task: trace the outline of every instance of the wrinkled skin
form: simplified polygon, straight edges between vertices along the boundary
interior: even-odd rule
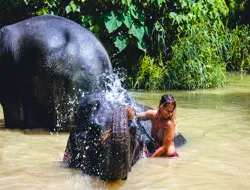
[[[106,72],[112,72],[111,64],[108,56],[103,46],[95,37],[92,33],[76,23],[62,17],[47,15],[31,18],[12,25],[1,28],[0,33],[0,84],[1,88],[0,101],[4,111],[5,127],[10,128],[45,128],[54,129],[58,127],[65,128],[72,124],[73,112],[83,92],[93,92],[102,88],[102,81],[98,79],[100,75]]]
[[[74,126],[70,134],[64,156],[64,162],[70,167],[80,168],[87,174],[99,177],[104,180],[113,180],[126,179],[129,171],[130,171],[133,164],[135,164],[142,155],[145,148],[143,149],[144,145],[149,144],[149,140],[141,130],[135,125],[128,126],[128,110],[124,107],[129,106],[133,108],[138,112],[144,111],[151,108],[141,105],[136,102],[127,95],[125,97],[122,101],[118,101],[116,97],[112,98],[104,93],[95,93],[84,97],[80,103],[76,113]],[[187,140],[179,133],[177,133],[174,140],[177,147],[184,145]],[[141,121],[141,123],[146,130],[148,134],[150,134],[151,126],[151,121]]]

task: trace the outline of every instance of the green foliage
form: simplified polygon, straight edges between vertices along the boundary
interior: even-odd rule
[[[110,12],[108,12],[105,16],[104,20],[106,28],[107,28],[109,33],[111,33],[118,29],[123,23],[124,19],[124,18],[121,12],[114,13],[116,12],[112,11]]]
[[[104,44],[110,54],[118,51],[117,56],[122,55],[130,47],[136,48],[141,54],[136,57],[145,54],[140,60],[130,60],[130,62],[138,62],[133,73],[130,73],[130,78],[139,77],[131,81],[136,88],[161,89],[170,88],[186,89],[209,88],[218,86],[222,86],[225,82],[225,69],[246,72],[250,71],[249,44],[249,26],[236,26],[243,21],[247,11],[244,6],[249,5],[249,0],[143,0],[136,1],[128,0],[69,0],[65,1],[59,0],[11,0],[1,2],[0,13],[0,27],[6,24],[10,24],[36,15],[53,14],[66,17],[79,23],[94,33]],[[128,54],[123,57],[133,57]]]
[[[162,89],[166,89],[164,78],[165,79],[166,72],[166,68],[162,67],[159,66],[156,61],[148,56],[144,55],[139,59],[139,63],[140,67],[138,73],[137,71],[136,81],[134,85],[134,88],[140,88],[152,90]]]
[[[66,6],[65,9],[66,13],[69,14],[71,12],[80,12],[80,6],[74,3],[76,2],[72,1],[69,3],[70,4]]]
[[[144,39],[144,37],[146,33],[146,28],[144,25],[144,20],[145,20],[143,11],[139,10],[137,6],[131,5],[131,1],[122,1],[123,5],[130,5],[129,7],[125,6],[126,7],[121,7],[116,11],[111,10],[111,11],[106,13],[104,17],[104,22],[107,29],[109,33],[113,36],[112,38],[114,43],[117,48],[121,51],[126,48],[129,43],[130,39],[132,40],[136,39],[136,46],[140,49],[146,52],[146,47]]]
[[[210,88],[219,87],[224,85],[225,81],[225,76],[226,66],[223,60],[223,54],[225,51],[224,47],[227,43],[226,41],[228,32],[225,30],[221,30],[217,28],[213,25],[203,23],[202,25],[193,25],[191,29],[188,33],[186,32],[184,36],[175,42],[172,47],[172,59],[168,61],[167,66],[169,69],[169,76],[168,80],[171,88],[178,89],[189,89]]]
[[[193,25],[198,24],[209,22],[212,23],[218,27],[223,27],[226,22],[226,19],[228,15],[229,10],[225,0],[201,0],[197,1],[193,0],[177,0],[174,5],[176,9],[173,11],[169,13],[169,17],[172,21],[172,25],[176,25],[178,32],[181,32],[186,30],[190,30]]]
[[[237,27],[231,31],[229,36],[228,39],[229,40],[228,47],[227,58],[225,61],[227,62],[227,66],[228,70],[232,71],[249,72],[250,70],[250,28],[247,24],[247,26],[242,25],[244,26]]]
[[[250,3],[250,1],[248,0],[228,0],[229,13],[228,20],[228,26],[229,28],[233,28],[237,26],[237,25],[242,23],[244,19],[249,20],[249,15],[247,15],[246,13],[250,14],[249,13],[248,9],[250,9],[244,6],[248,6],[246,5]],[[246,11],[245,10],[246,8]]]

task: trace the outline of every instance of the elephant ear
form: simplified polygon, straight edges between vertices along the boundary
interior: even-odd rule
[[[114,111],[113,116],[112,134],[111,137],[111,154],[112,164],[110,164],[110,169],[112,176],[113,180],[120,179],[126,179],[129,171],[131,170],[131,160],[130,143],[131,143],[130,139],[130,135],[128,125],[128,113],[125,107],[120,107]]]

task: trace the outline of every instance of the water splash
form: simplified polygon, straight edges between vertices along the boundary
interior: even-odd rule
[[[117,74],[114,74],[106,75],[105,86],[105,96],[106,100],[107,100],[120,103],[124,102],[125,99],[126,101],[127,95],[127,90],[126,90],[122,87],[122,83],[124,80],[124,78],[119,77],[119,74],[115,73]]]
[[[65,88],[61,88],[58,91],[54,92],[55,111],[57,116],[56,122],[57,122],[55,131],[58,131],[72,126],[73,124],[74,119],[74,115],[78,105],[83,97],[87,94],[89,94],[92,92],[87,92],[81,89],[77,89],[76,87],[73,87],[71,92],[69,93]],[[112,73],[105,73],[100,76],[98,80],[100,81],[98,84],[97,91],[99,88],[101,93],[105,95],[105,99],[112,103],[113,101],[117,104],[125,105],[128,104],[128,93],[126,89],[122,86],[124,81],[125,81],[126,76],[124,71],[120,70],[116,70],[116,72]],[[63,85],[58,84],[62,87]]]

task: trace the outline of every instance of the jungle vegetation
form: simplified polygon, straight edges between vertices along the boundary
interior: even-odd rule
[[[75,21],[90,30],[99,38],[106,48],[111,58],[114,69],[123,68],[127,72],[126,82],[127,88],[152,89],[191,89],[214,88],[224,86],[227,80],[226,74],[233,71],[245,73],[249,73],[250,69],[250,30],[249,25],[250,5],[250,0],[134,0],[24,0],[10,0],[8,1],[0,0],[0,27],[20,21],[33,16],[47,14],[53,14],[65,17]]]

